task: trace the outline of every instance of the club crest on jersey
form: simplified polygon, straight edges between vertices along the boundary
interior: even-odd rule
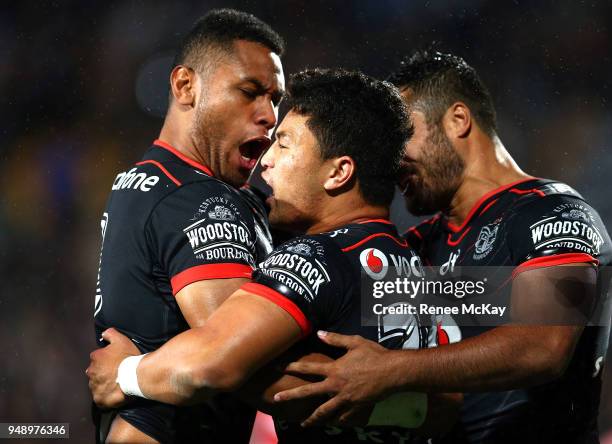
[[[389,261],[383,252],[375,248],[369,248],[362,251],[360,255],[360,263],[367,274],[372,278],[376,280],[381,280],[386,276],[389,266]]]
[[[477,240],[475,244],[475,251],[473,257],[474,260],[479,260],[484,258],[490,253],[492,249],[498,233],[499,227],[498,223],[492,223],[494,224],[489,224],[483,227],[480,232]]]
[[[312,256],[312,250],[310,246],[304,243],[297,243],[299,244],[288,246],[287,251],[298,254],[304,256]]]

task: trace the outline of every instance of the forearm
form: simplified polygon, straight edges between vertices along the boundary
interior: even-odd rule
[[[456,343],[437,348],[413,351],[409,350],[390,351],[383,372],[393,389],[390,391],[407,390],[430,392],[480,392],[504,390],[541,384],[559,377],[565,369],[581,330],[577,327],[529,326],[511,326],[496,328],[478,336]]]
[[[169,342],[159,349],[146,355],[141,361],[137,369],[138,383],[142,392],[147,398],[170,404],[180,405],[200,402],[210,398],[220,388],[214,386],[208,381],[203,371],[203,363],[210,363],[214,356],[213,350],[207,345],[199,341],[200,329],[192,329],[172,338]]]
[[[204,326],[190,329],[173,338],[156,351],[142,359],[137,369],[138,384],[145,397],[172,404],[180,404],[200,402],[208,399],[217,392],[235,391],[258,369],[283,352],[299,339],[300,329],[294,319],[281,308],[264,298],[239,291],[227,300],[209,319]]]

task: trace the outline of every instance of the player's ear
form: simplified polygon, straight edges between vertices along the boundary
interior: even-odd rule
[[[353,180],[355,173],[355,162],[350,156],[342,156],[330,160],[328,176],[324,183],[324,188],[328,191],[332,191],[337,190]]]
[[[457,138],[464,138],[468,136],[471,130],[472,122],[470,109],[462,102],[455,102],[446,112],[443,118],[443,124],[446,132],[450,139]]]
[[[172,71],[170,75],[170,85],[172,94],[176,102],[181,105],[190,106],[194,105],[195,101],[195,73],[192,69],[182,65],[177,65]]]

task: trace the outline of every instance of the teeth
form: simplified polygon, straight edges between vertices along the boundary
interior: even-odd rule
[[[246,156],[242,155],[241,156],[244,160],[248,161],[252,160],[248,157],[244,157]]]

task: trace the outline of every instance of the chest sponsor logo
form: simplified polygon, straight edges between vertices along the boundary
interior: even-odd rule
[[[455,252],[454,251],[450,253],[449,258],[445,263],[443,263],[439,270],[439,274],[441,275],[445,275],[449,272],[451,273],[454,271],[456,263],[461,252],[461,250],[460,249]]]
[[[548,217],[530,226],[532,239],[534,245],[536,250],[544,249],[567,248],[578,250],[594,255],[598,255],[604,242],[603,238],[595,226],[585,220],[586,214],[583,212],[575,211],[570,215],[571,209],[565,219],[562,212],[560,216]]]
[[[144,192],[150,191],[159,181],[159,176],[148,176],[145,172],[136,173],[137,168],[133,168],[126,172],[123,172],[117,175],[112,186],[113,191],[126,189],[133,190],[138,190]]]
[[[475,244],[475,251],[473,257],[474,260],[480,260],[484,258],[492,251],[499,229],[498,223],[494,223],[486,225],[482,228],[478,236],[477,240]]]
[[[381,251],[375,248],[370,248],[363,250],[360,254],[360,262],[364,270],[372,279],[381,280],[386,276],[389,266],[389,262],[385,254]]]
[[[409,257],[389,253],[388,256],[380,250],[375,248],[370,248],[363,250],[360,254],[360,262],[362,267],[368,276],[375,280],[383,280],[391,267],[395,270],[396,277],[408,277],[413,276],[420,277],[424,276],[424,270],[419,256],[413,254]]]
[[[344,229],[339,229],[334,231],[329,234],[329,237],[333,238],[341,234],[345,234],[348,233],[349,229],[343,228]]]

